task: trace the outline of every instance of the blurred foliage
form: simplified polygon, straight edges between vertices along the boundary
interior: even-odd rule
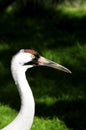
[[[43,8],[47,8],[45,9],[51,8],[55,8],[60,4],[68,5],[69,6],[70,5],[74,7],[80,6],[86,4],[85,0],[0,0],[0,11],[3,11],[7,8],[11,7],[15,10],[19,11],[26,10],[24,9],[28,8],[32,10],[35,10],[41,8],[39,9]]]

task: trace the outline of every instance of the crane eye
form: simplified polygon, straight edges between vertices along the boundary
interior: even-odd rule
[[[31,58],[34,59],[36,57],[33,55],[31,55]]]

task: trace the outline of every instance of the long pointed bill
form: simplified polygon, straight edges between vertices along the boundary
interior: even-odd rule
[[[54,68],[68,73],[72,73],[70,70],[59,64],[45,58],[41,56],[38,60],[38,65],[42,66],[46,66]]]

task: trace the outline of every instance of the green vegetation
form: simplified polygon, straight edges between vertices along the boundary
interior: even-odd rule
[[[44,10],[32,12],[27,11],[25,12],[18,12],[14,13],[11,7],[7,10],[4,13],[0,14],[0,85],[0,129],[12,121],[17,114],[20,106],[19,96],[10,72],[10,61],[13,54],[22,48],[31,48],[36,50],[42,54],[45,57],[55,61],[65,66],[71,70],[73,74],[67,74],[50,68],[44,67],[36,67],[28,70],[27,74],[27,78],[30,83],[34,96],[36,103],[36,110],[34,122],[31,130],[86,130],[86,76],[85,78],[86,70],[86,12],[85,8],[80,9],[70,6],[59,5],[59,7],[54,10]]]
[[[69,15],[71,18],[72,16],[75,17],[73,16],[77,17],[81,17],[86,16],[86,1],[83,1],[80,5],[80,2],[79,3],[77,2],[72,3],[72,4],[69,2],[65,3],[67,2],[65,2],[57,6],[56,10],[60,10],[63,14]],[[72,1],[71,0],[71,2],[72,2]],[[80,1],[80,0],[79,0],[79,1]]]
[[[5,105],[1,105],[0,103],[0,128],[2,128],[6,125],[12,121],[13,118],[14,120],[14,118],[17,114],[17,112],[9,107]]]
[[[63,130],[68,130],[63,122],[61,121],[57,118],[53,118],[52,120],[48,118],[45,119],[41,117],[42,118],[36,117],[35,117],[33,125],[31,129],[31,130],[35,130],[33,129],[38,130],[40,129],[43,130],[47,129],[52,130],[52,129],[57,130],[57,128],[60,130],[65,129]],[[17,114],[17,112],[9,107],[4,105],[0,105],[0,127],[2,128],[3,127],[12,121]]]

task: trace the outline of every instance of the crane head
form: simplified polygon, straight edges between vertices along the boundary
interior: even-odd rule
[[[59,64],[45,58],[40,55],[37,51],[29,49],[23,49],[19,51],[13,58],[14,59],[12,60],[17,59],[15,60],[17,65],[19,65],[19,67],[23,67],[25,70],[25,71],[29,68],[36,66],[46,66],[54,68],[68,73],[71,73],[71,71],[65,67]]]

